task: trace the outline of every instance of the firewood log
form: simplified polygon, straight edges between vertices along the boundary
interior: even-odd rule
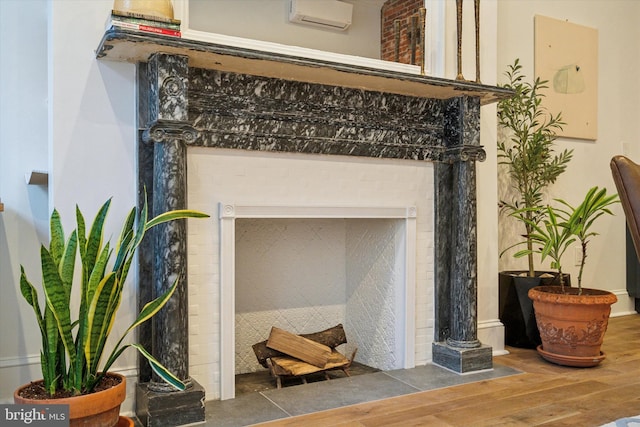
[[[332,349],[342,344],[347,343],[346,335],[342,323],[322,331],[308,334],[301,334],[300,336],[330,347]],[[267,347],[267,340],[254,344],[252,347],[258,361],[262,366],[268,369],[267,359],[278,356],[284,356],[284,354],[280,352]]]

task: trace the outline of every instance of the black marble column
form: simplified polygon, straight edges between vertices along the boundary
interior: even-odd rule
[[[182,392],[177,392],[154,374],[149,383],[139,383],[137,393],[137,415],[146,426],[182,425],[204,421],[204,389],[189,377],[188,336],[188,302],[186,233],[186,220],[178,220],[156,226],[151,232],[153,257],[151,277],[141,277],[140,286],[150,286],[154,298],[163,293],[178,279],[179,286],[165,307],[152,318],[151,349],[156,359],[187,384],[188,389]],[[183,56],[160,54],[154,54],[145,68],[146,75],[139,78],[139,84],[145,84],[148,90],[141,90],[142,103],[147,104],[147,113],[139,118],[147,120],[147,127],[142,136],[143,142],[153,145],[153,156],[152,201],[150,209],[152,216],[171,210],[186,208],[187,183],[186,178],[186,145],[194,140],[195,132],[187,122],[188,58]]]
[[[491,348],[481,344],[477,337],[477,224],[476,201],[476,161],[485,159],[485,153],[480,144],[480,99],[466,96],[446,101],[444,119],[444,140],[445,154],[443,162],[435,164],[436,263],[436,303],[435,342],[433,346],[433,362],[460,373],[492,368]]]

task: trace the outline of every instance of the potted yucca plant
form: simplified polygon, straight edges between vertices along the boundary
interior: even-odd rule
[[[542,224],[531,223],[532,231],[530,235],[533,241],[533,249],[526,249],[517,253],[516,256],[525,256],[534,251],[540,253],[543,261],[547,257],[551,259],[551,268],[556,269],[562,278],[562,258],[567,249],[576,241],[581,245],[581,258],[577,287],[567,287],[562,279],[559,286],[540,286],[529,290],[529,296],[533,303],[538,328],[540,332],[542,344],[537,348],[542,357],[552,362],[569,366],[588,367],[598,365],[605,357],[600,348],[607,328],[611,305],[617,301],[617,297],[611,292],[581,286],[587,254],[588,243],[599,234],[591,229],[595,221],[605,214],[613,215],[609,206],[619,202],[617,194],[608,195],[605,188],[593,187],[588,191],[580,204],[574,207],[561,199],[555,199],[562,207],[546,206],[546,218]]]
[[[106,346],[122,297],[124,285],[136,251],[147,231],[158,224],[179,219],[208,217],[203,213],[191,210],[178,210],[166,212],[149,220],[146,201],[140,212],[134,207],[124,221],[118,242],[112,248],[110,240],[104,241],[103,229],[111,202],[110,198],[102,206],[88,229],[80,209],[76,206],[76,228],[66,237],[58,210],[52,212],[50,220],[50,242],[48,247],[42,244],[40,253],[42,272],[41,288],[44,295],[44,303],[40,304],[38,292],[29,280],[21,265],[20,290],[28,304],[32,306],[41,334],[41,367],[42,379],[20,387],[14,393],[14,403],[47,404],[70,404],[71,425],[112,426],[118,422],[119,408],[125,397],[125,378],[108,370],[128,346],[137,349],[148,361],[158,376],[178,390],[183,390],[185,385],[139,344],[122,344],[125,336],[160,310],[170,298],[178,285],[177,279],[167,292],[145,305],[136,318],[110,352],[106,354]],[[78,421],[76,417],[87,415],[91,409],[90,420]],[[77,252],[80,256],[80,272],[75,272]],[[78,305],[77,312],[72,313],[72,305]],[[89,408],[77,407],[85,403]],[[79,297],[76,304],[74,294]]]

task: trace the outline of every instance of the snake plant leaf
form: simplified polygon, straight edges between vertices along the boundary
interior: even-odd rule
[[[58,211],[54,209],[54,210],[51,216],[50,227],[50,235],[51,233],[49,250],[56,264],[59,264],[64,252],[65,248],[65,240],[63,228],[61,222],[60,216]]]
[[[40,308],[37,292],[27,278],[23,266],[21,266],[21,271],[20,284],[21,292],[26,301],[31,305],[36,315],[38,325],[41,332],[42,344],[42,349],[40,353],[41,365],[45,389],[50,393],[55,391],[55,383],[52,383],[52,379],[56,378],[57,352],[59,336],[56,322],[52,315],[51,311],[45,306],[44,318]]]
[[[68,240],[63,251],[61,259],[59,261],[59,272],[65,294],[66,301],[70,301],[71,290],[72,286],[76,258],[77,244],[77,233],[74,229]]]
[[[146,304],[140,312],[133,324],[128,328],[125,334],[134,328],[143,323],[149,319],[153,316],[166,304],[173,294],[177,288],[178,284],[178,279],[176,279],[170,288],[162,295],[157,298]]]
[[[148,222],[147,223],[145,229],[147,230],[159,224],[177,219],[190,218],[206,218],[210,216],[206,214],[201,212],[190,210],[175,210],[160,214]]]
[[[85,294],[86,298],[86,303],[90,304],[94,297],[96,290],[104,279],[107,266],[111,253],[109,245],[109,241],[101,251],[90,273]]]
[[[83,260],[87,257],[85,256],[86,246],[86,229],[85,220],[83,215],[78,206],[76,204],[76,221],[77,225],[76,229],[78,237],[78,247],[80,255],[81,260]]]
[[[102,246],[104,224],[110,205],[112,199],[108,199],[101,207],[93,221],[87,238],[85,255],[86,259],[82,261],[88,266],[89,271],[93,270],[93,267],[100,253],[100,250]]]
[[[115,272],[110,272],[100,283],[98,287],[96,288],[88,309],[87,316],[87,337],[84,350],[87,363],[90,367],[90,371],[96,372],[99,361],[100,349],[104,347],[105,343],[110,331],[111,320],[109,317],[108,308],[117,283]]]
[[[181,391],[186,390],[186,385],[174,375],[165,367],[159,362],[139,344],[131,344],[131,346],[135,348],[148,360],[153,371],[168,384],[175,388],[176,390]]]
[[[41,258],[43,281],[43,287],[46,298],[48,309],[51,311],[61,338],[66,349],[70,355],[73,363],[75,358],[75,353],[74,342],[71,331],[70,307],[66,297],[64,287],[57,268],[53,259],[48,250],[43,245],[41,248]],[[45,311],[45,324],[49,322]],[[57,350],[57,342],[53,349],[49,349],[49,351]],[[53,326],[47,325],[48,330]]]
[[[116,270],[120,270],[122,264],[127,259],[130,252],[130,245],[134,235],[133,230],[135,223],[135,218],[136,210],[134,207],[129,213],[122,228],[121,233],[116,248],[116,257],[113,269]]]
[[[135,320],[127,329],[116,344],[112,353],[105,364],[105,371],[112,364],[122,351],[121,345],[128,333],[144,322],[152,318],[167,302],[171,297],[177,288],[178,284],[178,279],[176,279],[170,288],[162,295],[146,304],[140,312]]]
[[[47,372],[47,378],[49,378],[50,383],[44,383],[49,393],[55,392],[56,383],[55,382],[58,375],[58,360],[59,348],[61,341],[58,324],[53,312],[48,305],[46,306],[44,316],[45,330],[46,330],[44,338],[46,342],[44,349],[46,364],[44,368]]]
[[[43,319],[42,314],[39,303],[38,295],[36,290],[33,286],[28,280],[23,266],[21,265],[20,287],[21,293],[27,302],[33,309],[36,315],[37,322],[42,334],[46,333],[45,332],[44,320]]]
[[[135,236],[133,240],[132,245],[133,250],[138,247],[142,240],[144,236],[147,229],[146,224],[147,226],[148,210],[148,205],[146,201],[146,196],[145,201],[139,214],[137,222],[137,227],[135,230]]]

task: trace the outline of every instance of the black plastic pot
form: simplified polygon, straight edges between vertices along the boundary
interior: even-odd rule
[[[559,275],[555,272],[535,271],[536,277],[525,276],[526,271],[504,271],[499,273],[499,317],[505,328],[505,345],[521,348],[535,348],[542,343],[537,326],[532,302],[528,296],[529,290],[534,287],[544,285],[560,285]],[[570,278],[569,274],[564,274],[565,285],[570,286]]]

